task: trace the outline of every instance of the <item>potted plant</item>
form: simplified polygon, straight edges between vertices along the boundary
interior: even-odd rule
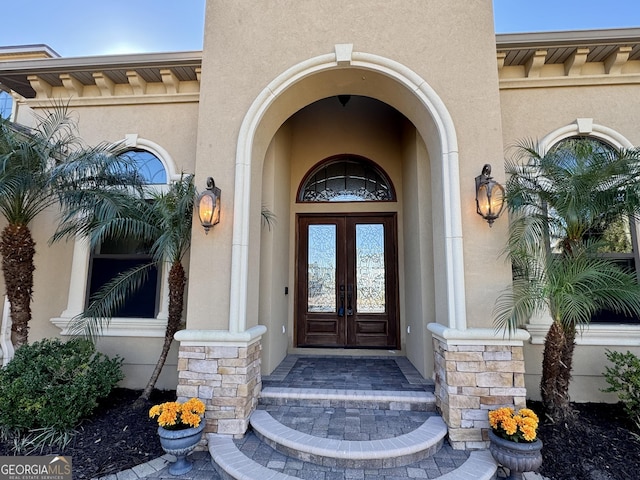
[[[186,458],[189,453],[193,451],[200,440],[205,424],[201,419],[205,411],[205,404],[197,398],[192,398],[183,403],[177,402],[166,402],[152,407],[149,411],[149,418],[157,418],[159,435],[162,448],[165,452],[176,456],[176,461],[169,468],[169,473],[173,475],[181,475],[190,471],[192,467],[191,462]]]
[[[496,461],[510,470],[509,479],[522,480],[524,472],[537,470],[542,465],[542,441],[536,437],[539,420],[537,416],[532,410],[525,408],[521,409],[516,413],[513,408],[503,407],[489,412],[489,422],[491,427],[489,431],[490,451]]]

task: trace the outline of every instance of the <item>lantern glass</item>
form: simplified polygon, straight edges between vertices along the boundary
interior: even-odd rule
[[[501,213],[504,206],[504,190],[502,186],[494,182],[491,182],[480,185],[477,194],[477,199],[478,213],[486,219],[493,218],[497,218]]]
[[[216,194],[215,199],[215,204],[213,209],[212,220],[212,225],[215,225],[219,223],[220,219],[220,196]]]
[[[212,223],[214,212],[214,200],[211,195],[209,195],[207,191],[200,197],[199,208],[199,217],[202,224],[210,226],[214,224]]]
[[[210,176],[207,180],[207,189],[200,194],[197,200],[197,210],[200,221],[205,230],[205,233],[208,233],[209,229],[220,221],[221,198],[221,190],[215,186],[213,179]]]
[[[482,174],[476,178],[476,197],[477,213],[483,217],[491,226],[495,220],[499,217],[503,210],[505,205],[505,200],[504,196],[505,192],[504,187],[500,184],[492,179],[490,175],[491,170],[490,165],[486,164],[483,170]]]

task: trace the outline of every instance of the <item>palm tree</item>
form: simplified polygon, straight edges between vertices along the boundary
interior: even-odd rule
[[[36,127],[31,130],[0,118],[0,213],[7,223],[0,235],[0,254],[6,291],[9,301],[16,347],[28,343],[28,333],[31,316],[35,246],[29,225],[42,211],[59,202],[64,206],[67,193],[72,191],[100,189],[109,185],[122,185],[131,180],[130,170],[125,165],[127,161],[119,158],[120,146],[104,143],[94,147],[85,146],[77,134],[77,128],[65,105],[56,105],[42,115],[36,115]]]
[[[168,284],[169,294],[168,320],[162,350],[153,372],[139,400],[139,406],[148,400],[164,365],[175,334],[180,327],[183,312],[186,275],[182,261],[190,246],[192,221],[196,191],[192,175],[183,175],[180,180],[170,185],[168,191],[159,193],[135,189],[104,192],[91,198],[84,196],[74,203],[77,208],[68,210],[54,239],[62,238],[73,233],[88,235],[92,248],[109,239],[124,238],[137,241],[142,244],[150,245],[151,260],[121,273],[101,287],[92,297],[86,310],[73,321],[71,331],[95,339],[109,323],[110,319],[124,304],[129,296],[142,286],[151,270],[165,263],[169,266]]]
[[[638,150],[616,151],[592,139],[576,138],[564,141],[545,155],[540,154],[532,142],[524,142],[516,146],[514,157],[507,164],[506,200],[511,216],[509,237],[506,252],[512,263],[513,286],[498,298],[494,312],[497,326],[510,332],[527,321],[536,312],[550,312],[552,323],[544,342],[541,396],[548,415],[555,420],[570,418],[569,389],[576,333],[588,325],[592,317],[599,312],[610,311],[629,316],[640,316],[640,292],[636,272],[626,269],[605,253],[613,251],[620,243],[619,226],[637,217],[640,210],[640,154]]]

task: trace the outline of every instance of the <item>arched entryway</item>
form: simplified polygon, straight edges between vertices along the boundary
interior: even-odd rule
[[[291,69],[274,81],[254,103],[243,122],[238,143],[235,196],[230,325],[230,332],[243,332],[255,317],[268,328],[263,340],[263,372],[269,372],[284,357],[293,340],[293,291],[297,281],[295,269],[296,215],[315,212],[313,207],[296,206],[294,194],[299,182],[311,166],[298,160],[295,129],[301,127],[291,119],[309,106],[323,107],[322,102],[335,101],[333,108],[342,108],[336,95],[348,94],[381,108],[395,111],[399,122],[383,121],[387,125],[395,125],[395,160],[390,163],[401,183],[402,204],[378,209],[377,213],[398,214],[398,245],[400,324],[401,348],[423,374],[430,375],[433,359],[426,324],[437,321],[451,327],[465,327],[464,284],[456,140],[452,122],[442,102],[423,80],[401,65],[380,57],[352,52],[340,46],[335,53],[312,59]],[[277,226],[272,229],[260,228],[256,220],[265,205],[277,216]],[[351,215],[362,212],[366,207],[344,207],[344,213]],[[379,162],[378,158],[365,150],[354,152]],[[316,163],[327,155],[305,160]],[[376,135],[370,135],[370,144],[379,140]],[[366,115],[366,105],[360,109],[360,115]],[[330,130],[331,122],[322,122],[323,126]],[[317,136],[318,142],[327,141],[325,137]]]

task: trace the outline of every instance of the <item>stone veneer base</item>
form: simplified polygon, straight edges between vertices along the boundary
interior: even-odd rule
[[[180,343],[178,358],[178,379],[177,394],[179,402],[194,397],[201,399],[205,404],[206,433],[228,434],[238,438],[245,433],[249,425],[249,417],[256,407],[261,388],[261,337],[267,329],[262,325],[243,332],[235,333],[225,331],[185,330],[178,332],[175,337]]]
[[[433,335],[435,366],[434,372],[436,405],[449,429],[449,441],[454,449],[483,449],[488,447],[488,411],[503,406],[508,406],[518,409],[526,406],[526,390],[524,380],[525,369],[523,347],[524,341],[529,338],[528,332],[519,329],[511,336],[503,336],[490,329],[478,329],[456,330],[432,323],[427,326]]]

